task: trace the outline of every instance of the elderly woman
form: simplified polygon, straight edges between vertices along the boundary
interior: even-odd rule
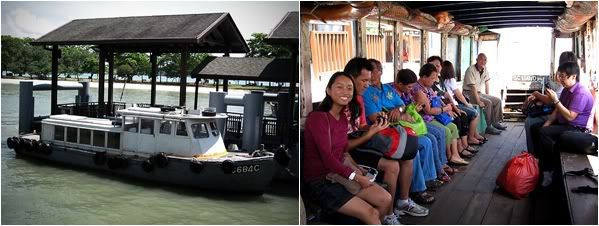
[[[326,96],[316,111],[310,113],[306,121],[305,131],[306,137],[304,164],[302,175],[306,181],[323,208],[330,211],[336,211],[359,219],[368,224],[381,224],[381,218],[387,224],[397,224],[397,218],[389,219],[389,216],[385,216],[390,210],[392,202],[391,195],[381,187],[372,183],[368,177],[364,175],[361,170],[355,170],[344,164],[344,158],[351,158],[347,155],[348,137],[347,139],[348,122],[345,108],[355,109],[349,117],[355,120],[360,114],[358,104],[355,99],[356,93],[354,82],[350,76],[342,72],[336,72],[329,81],[326,90]],[[359,184],[359,191],[350,192],[346,187],[329,179],[330,174],[337,175]],[[378,124],[371,127],[368,133],[375,133],[387,127],[389,124]]]
[[[439,73],[434,65],[430,64],[426,64],[420,69],[419,76],[420,78],[414,86],[412,92],[417,103],[423,105],[424,118],[431,125],[444,129],[446,134],[446,143],[447,157],[450,164],[459,165],[467,165],[470,163],[462,159],[458,151],[458,144],[459,132],[457,126],[451,123],[444,125],[432,117],[445,112],[452,112],[452,105],[446,105],[443,107],[431,107],[431,101],[436,97],[436,93],[432,89],[434,82],[438,80]]]

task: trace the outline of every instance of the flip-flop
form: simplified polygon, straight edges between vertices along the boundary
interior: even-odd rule
[[[469,146],[463,149],[466,150],[474,154],[478,153],[480,151],[477,149],[468,149],[472,147]]]
[[[479,140],[478,143],[474,143],[468,142],[468,145],[473,145],[480,146],[484,144],[484,142]]]
[[[462,166],[469,165],[469,162],[463,160],[458,162],[455,162],[451,160],[448,163],[448,165]]]
[[[455,168],[449,167],[450,166],[443,168],[443,171],[448,174],[450,175],[454,175],[454,174],[459,172],[459,170]]]
[[[443,171],[439,174],[441,175],[438,179],[446,183],[450,182],[451,181],[451,177],[446,173],[448,172]]]
[[[460,157],[465,158],[471,158],[475,156],[475,154],[471,153],[468,154],[464,154],[464,151],[469,151],[465,149],[461,150],[459,153]]]

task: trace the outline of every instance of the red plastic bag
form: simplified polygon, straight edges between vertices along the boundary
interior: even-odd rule
[[[514,197],[518,199],[526,197],[528,193],[534,190],[538,183],[539,177],[539,173],[538,160],[526,151],[509,160],[496,180],[496,184]]]

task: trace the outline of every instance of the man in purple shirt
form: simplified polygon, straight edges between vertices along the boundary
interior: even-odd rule
[[[557,94],[552,89],[547,89],[547,93],[554,105],[555,109],[544,124],[540,130],[540,137],[535,148],[539,152],[540,166],[543,171],[543,181],[542,186],[546,186],[550,185],[554,167],[557,152],[554,151],[555,140],[557,140],[563,132],[573,130],[589,133],[591,128],[587,126],[592,110],[593,104],[593,99],[589,90],[578,82],[576,78],[579,74],[579,68],[575,61],[561,64],[558,68],[558,81],[564,88],[559,99]]]

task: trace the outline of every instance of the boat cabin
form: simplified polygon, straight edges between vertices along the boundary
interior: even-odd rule
[[[162,152],[183,157],[193,157],[206,158],[224,156],[227,152],[222,137],[214,120],[227,118],[225,114],[203,114],[198,111],[190,111],[189,114],[184,113],[185,109],[177,109],[132,107],[116,111],[121,118],[109,119],[102,119],[71,115],[54,115],[42,121],[42,140],[67,147],[78,148],[95,151],[120,151],[151,155],[155,153]]]

